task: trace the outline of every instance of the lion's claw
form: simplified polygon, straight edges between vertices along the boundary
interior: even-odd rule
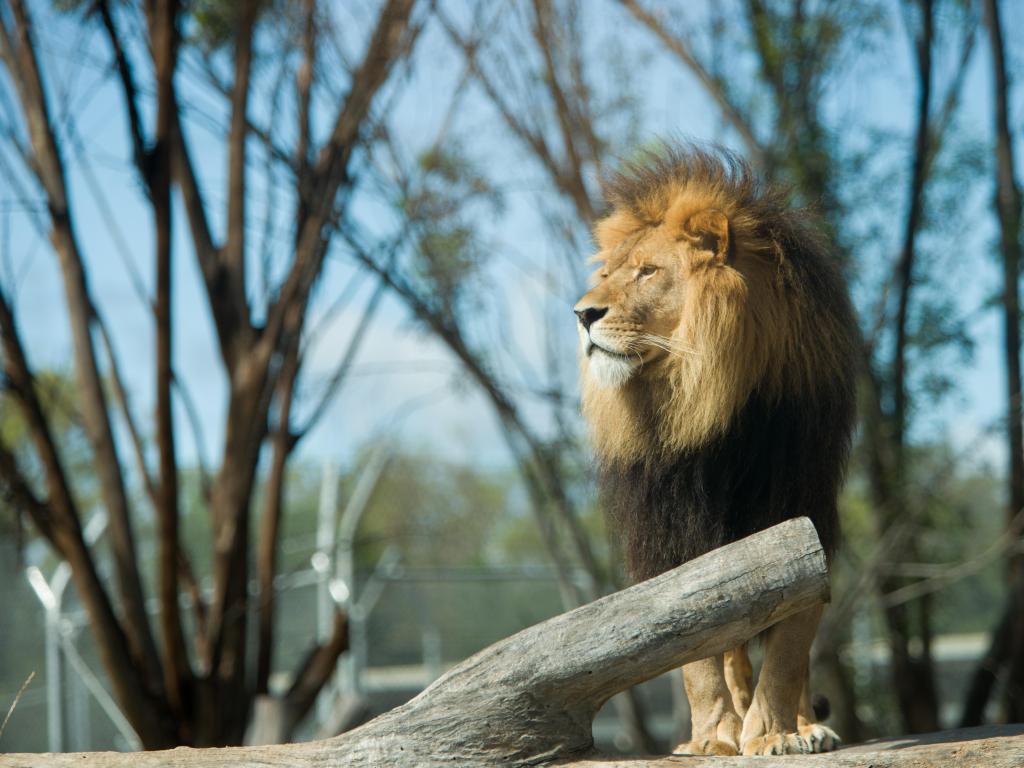
[[[835,750],[842,743],[840,738],[831,728],[819,723],[810,723],[799,727],[800,736],[810,744],[811,751],[815,753],[828,752]]]
[[[811,744],[802,735],[795,733],[787,734],[771,734],[753,738],[744,745],[743,755],[774,755],[797,754],[807,754],[812,752]]]

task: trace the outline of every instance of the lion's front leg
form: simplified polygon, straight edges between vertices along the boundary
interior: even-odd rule
[[[740,735],[743,722],[735,711],[731,694],[727,683],[722,654],[685,665],[683,671],[686,691],[691,711],[691,740],[676,747],[673,752],[677,754],[730,755],[739,755]]]
[[[764,661],[751,705],[745,716],[740,741],[744,755],[795,754],[829,751],[838,745],[839,739],[830,729],[814,722],[805,691],[808,672],[809,654],[821,614],[821,608],[817,607],[800,613],[781,622],[767,632]]]

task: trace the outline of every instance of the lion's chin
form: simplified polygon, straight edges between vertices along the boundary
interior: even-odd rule
[[[608,353],[596,347],[588,358],[587,373],[589,377],[599,388],[617,388],[627,383],[639,369],[639,365],[631,359]]]

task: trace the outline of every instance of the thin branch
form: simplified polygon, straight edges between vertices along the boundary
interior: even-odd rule
[[[741,138],[753,162],[763,168],[766,164],[768,153],[757,137],[750,120],[734,101],[724,81],[711,73],[698,59],[684,39],[669,32],[662,20],[653,13],[643,8],[637,0],[618,0],[626,9],[651,32],[695,75],[718,106],[724,117]]]
[[[158,492],[147,465],[143,442],[130,407],[128,395],[124,385],[124,381],[107,325],[98,311],[95,316],[96,326],[107,360],[114,397],[118,405],[132,444],[136,467],[148,496],[154,509],[158,509]]]
[[[291,307],[304,304],[321,268],[324,254],[323,229],[327,224],[339,189],[348,178],[350,161],[377,92],[383,87],[396,61],[410,50],[422,25],[409,29],[409,19],[417,0],[388,0],[380,14],[362,63],[353,76],[349,95],[336,117],[329,141],[321,150],[312,172],[314,180],[312,200],[315,204],[298,235],[294,262],[276,300],[269,308],[264,334],[271,349],[279,349],[285,316]]]
[[[302,720],[309,711],[323,687],[334,673],[338,658],[349,648],[348,618],[341,610],[335,610],[332,634],[324,643],[313,648],[301,661],[293,678],[293,683],[285,695],[285,699],[290,719],[289,730]]]
[[[191,602],[195,624],[193,636],[195,657],[201,660],[210,657],[206,646],[207,630],[207,608],[200,586],[190,562],[184,551],[179,550],[179,577],[182,585]]]
[[[228,164],[226,237],[221,257],[227,292],[223,299],[232,302],[237,322],[244,327],[249,325],[249,308],[246,296],[246,200],[247,188],[245,180],[248,126],[247,112],[250,95],[250,81],[252,62],[253,30],[258,10],[257,0],[244,0],[232,11],[239,17],[234,38],[235,81],[231,94],[231,117],[228,138]]]
[[[137,103],[138,93],[132,68],[121,42],[122,38],[116,26],[108,0],[96,0],[94,7],[99,15],[109,43],[112,49],[127,113],[129,133],[132,142],[134,162],[142,177],[148,184],[149,172],[145,137]]]
[[[550,0],[533,0],[534,19],[533,34],[545,63],[547,87],[554,102],[557,120],[562,136],[562,142],[567,158],[565,172],[571,187],[570,193],[582,220],[588,222],[595,220],[595,209],[585,185],[583,174],[583,164],[576,146],[575,129],[575,118],[559,79],[553,49],[557,44],[553,37]]]
[[[905,366],[910,298],[914,281],[913,273],[916,257],[916,241],[922,220],[925,188],[927,183],[927,163],[930,153],[929,117],[931,106],[934,17],[932,0],[921,0],[922,30],[916,45],[917,70],[919,87],[914,150],[902,249],[896,268],[898,279],[898,302],[894,356],[892,368],[893,405],[892,420],[893,440],[896,447],[897,473],[902,476],[902,456],[906,418],[907,396]]]
[[[292,154],[283,146],[275,141],[273,134],[273,120],[268,121],[270,127],[265,127],[254,122],[250,116],[246,115],[246,131],[258,140],[268,155],[289,171],[294,172],[295,168]],[[198,61],[194,61],[191,57],[183,57],[182,64],[190,64],[196,73],[196,77],[200,77],[222,96],[230,100],[234,91],[233,87],[223,81],[215,70],[213,62],[205,56]],[[282,69],[288,61],[282,60]],[[210,121],[214,120],[213,116],[208,116]]]
[[[967,22],[956,71],[948,86],[944,97],[940,100],[941,106],[936,114],[931,120],[932,148],[928,161],[928,171],[937,156],[943,140],[959,105],[969,65],[977,37],[977,32],[979,21],[978,15],[972,12]]]
[[[16,398],[27,426],[27,430],[42,468],[49,498],[48,505],[63,527],[80,529],[80,518],[68,478],[44,410],[37,394],[35,379],[28,364],[14,315],[6,298],[0,290],[0,339],[3,349],[3,371],[7,388]]]
[[[275,227],[277,219],[277,199],[278,185],[275,178],[275,162],[273,154],[269,151],[264,151],[262,168],[265,190],[265,199],[263,209],[264,225],[260,240],[259,275],[259,296],[264,307],[271,299],[271,277]],[[268,123],[272,126],[278,123],[281,97],[285,89],[286,76],[289,70],[289,57],[281,55],[268,110]]]
[[[235,356],[236,339],[239,320],[234,312],[234,305],[220,300],[224,279],[218,256],[218,248],[214,240],[207,215],[206,203],[197,177],[180,118],[180,110],[174,110],[175,124],[172,138],[174,146],[173,159],[173,170],[176,183],[180,190],[192,237],[193,246],[205,287],[218,338],[220,353],[230,376],[236,364]]]
[[[24,682],[19,689],[12,702],[2,722],[0,722],[0,737],[1,739],[13,713],[25,692],[35,676],[35,671],[31,671]]]
[[[504,429],[503,434],[528,483],[535,482],[540,491],[533,506],[543,531],[551,534],[552,538],[545,537],[545,543],[551,546],[555,565],[562,563],[555,550],[554,529],[545,519],[549,499],[569,530],[576,554],[588,577],[585,596],[591,600],[600,594],[600,570],[563,486],[556,458],[549,455],[538,437],[529,430],[514,403],[506,394],[478,356],[473,353],[454,319],[435,311],[414,288],[393,271],[378,263],[366,248],[358,243],[351,228],[340,233],[352,250],[354,257],[379,277],[406,305],[418,319],[425,323],[459,360],[490,401]],[[567,594],[576,591],[570,579],[563,586]]]
[[[294,166],[296,170],[298,197],[296,216],[296,233],[300,232],[308,214],[310,188],[312,180],[310,176],[310,111],[312,95],[313,75],[316,64],[316,0],[305,0],[304,5],[305,9],[302,41],[303,59],[296,76],[296,85],[298,109],[297,114],[297,139],[295,151]]]
[[[522,142],[529,147],[535,156],[548,172],[558,187],[569,194],[570,199],[576,199],[570,192],[572,185],[566,177],[565,171],[554,155],[544,136],[533,130],[516,116],[517,111],[502,95],[503,91],[484,70],[478,56],[479,42],[465,38],[444,12],[438,9],[437,17],[452,43],[461,51],[474,76],[497,111],[508,129]]]
[[[936,574],[882,595],[881,602],[886,607],[907,603],[942,590],[952,584],[974,575],[1003,555],[1022,545],[1019,538],[1024,529],[1024,510],[1020,510],[1009,525],[995,541],[975,556],[959,563],[946,563],[933,565]]]
[[[272,437],[272,453],[271,464],[264,490],[264,502],[259,535],[257,561],[259,599],[258,608],[257,641],[256,694],[268,693],[273,651],[275,598],[273,581],[276,571],[287,462],[295,446],[290,429],[291,414],[294,398],[294,389],[300,366],[299,345],[297,341],[290,347],[282,368],[277,395],[279,416]]]
[[[295,430],[294,439],[297,443],[318,423],[337,394],[349,373],[385,291],[385,283],[379,282],[367,303],[344,352],[329,379],[317,403],[303,425]]]
[[[18,514],[26,514],[42,535],[49,541],[56,551],[60,552],[61,541],[58,535],[49,507],[37,497],[29,482],[19,468],[16,458],[1,441],[0,443],[0,499]]]
[[[172,382],[181,403],[185,410],[186,416],[192,431],[198,466],[201,493],[203,498],[208,500],[210,496],[210,478],[209,461],[206,457],[206,444],[200,415],[194,399],[189,391],[186,383],[175,373]]]

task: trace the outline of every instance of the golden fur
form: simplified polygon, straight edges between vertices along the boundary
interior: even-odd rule
[[[690,149],[662,154],[650,153],[625,168],[610,185],[611,214],[596,224],[594,235],[600,252],[593,258],[604,267],[609,259],[629,257],[618,252],[622,245],[657,235],[678,242],[687,275],[687,299],[671,336],[675,346],[688,352],[664,357],[656,376],[640,377],[648,392],[598,386],[588,374],[588,360],[582,365],[583,407],[600,458],[636,459],[654,452],[672,452],[700,446],[723,432],[756,387],[771,399],[784,393],[811,397],[818,383],[831,377],[846,380],[851,357],[848,309],[838,313],[822,312],[807,293],[816,287],[802,284],[787,251],[797,237],[802,251],[825,252],[823,242],[804,224],[802,214],[787,208],[784,194],[760,186],[746,166],[731,156]],[[728,220],[729,258],[727,265],[718,264],[701,245],[700,218],[707,211],[720,212]],[[629,401],[646,396],[656,399],[657,424],[639,422]],[[628,311],[629,294],[609,297]]]

